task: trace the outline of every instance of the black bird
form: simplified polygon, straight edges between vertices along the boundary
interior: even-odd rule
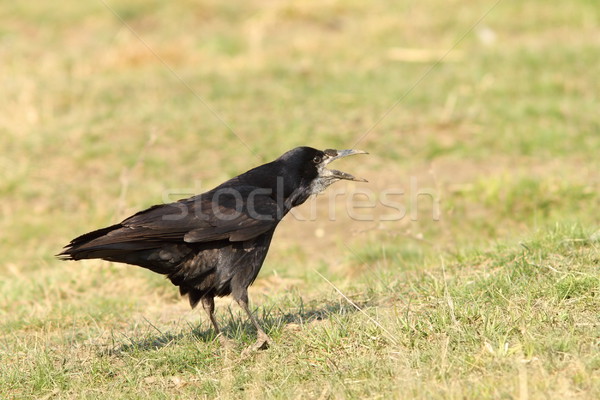
[[[327,169],[327,164],[342,157],[367,152],[356,150],[319,150],[308,147],[298,147],[287,152],[275,160],[252,169],[223,183],[210,191],[172,203],[156,205],[133,215],[120,223],[85,234],[72,240],[57,257],[64,260],[99,259],[137,265],[165,275],[179,288],[181,295],[188,295],[192,309],[201,301],[219,338],[224,341],[214,315],[214,297],[232,295],[256,328],[258,338],[254,348],[259,349],[267,346],[270,340],[249,310],[247,290],[257,276],[265,258],[276,226],[292,208],[305,202],[311,195],[319,193],[338,180],[364,181],[344,172]]]

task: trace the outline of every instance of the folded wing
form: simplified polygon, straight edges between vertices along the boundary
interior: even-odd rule
[[[276,201],[268,195],[264,194],[252,187],[241,187],[232,192],[217,193],[213,191],[172,203],[154,206],[136,214],[115,225],[85,234],[71,241],[59,256],[66,259],[99,258],[92,254],[104,254],[98,250],[126,250],[155,248],[158,243],[203,243],[222,240],[227,240],[233,242],[249,240],[275,228],[282,216]]]

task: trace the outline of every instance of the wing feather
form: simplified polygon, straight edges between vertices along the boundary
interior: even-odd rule
[[[233,242],[248,240],[275,228],[281,218],[280,210],[276,201],[256,187],[246,186],[235,188],[235,191],[209,192],[173,203],[155,206],[140,212],[128,218],[121,223],[123,228],[110,232],[107,236],[115,235],[107,241],[125,241],[150,240],[154,239],[161,240],[184,241],[190,243],[196,243],[227,239]]]

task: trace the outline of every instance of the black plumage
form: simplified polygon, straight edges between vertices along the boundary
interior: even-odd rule
[[[361,180],[341,171],[327,169],[326,165],[335,159],[365,152],[354,150],[318,150],[308,147],[298,147],[287,152],[274,161],[254,168],[225,182],[208,192],[172,203],[153,206],[126,219],[120,223],[85,234],[72,240],[57,257],[65,260],[98,259],[137,265],[167,276],[183,295],[187,295],[193,308],[201,301],[217,334],[220,330],[214,317],[214,297],[232,295],[249,317],[259,333],[256,348],[265,347],[269,340],[249,310],[247,290],[257,276],[265,258],[276,226],[290,210],[306,201],[310,195],[319,193],[337,180]]]

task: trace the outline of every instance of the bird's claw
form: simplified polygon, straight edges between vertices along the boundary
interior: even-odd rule
[[[260,350],[264,350],[268,348],[272,345],[272,340],[264,333],[261,334],[259,333],[258,337],[255,343],[246,348],[242,353],[243,356],[247,356],[251,354]]]
[[[272,340],[265,334],[263,333],[258,336],[257,340],[252,347],[256,350],[264,350],[271,346],[272,344]]]

